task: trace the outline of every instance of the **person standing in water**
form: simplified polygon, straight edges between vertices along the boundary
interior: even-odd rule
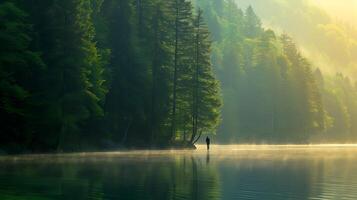
[[[206,138],[207,150],[211,149],[210,148],[210,138],[207,136]]]

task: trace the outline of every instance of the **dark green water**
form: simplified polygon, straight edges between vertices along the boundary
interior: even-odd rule
[[[125,152],[34,156],[6,157],[0,157],[0,199],[23,199],[38,200],[53,199],[63,200],[102,199],[139,200],[192,199],[196,200],[225,199],[282,200],[292,199],[303,200],[307,199],[316,200],[343,199],[348,200],[357,199],[357,146],[214,146],[209,154],[202,146],[196,151],[145,151]]]

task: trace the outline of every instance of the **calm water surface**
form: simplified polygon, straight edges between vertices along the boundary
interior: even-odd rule
[[[144,200],[188,199],[199,200],[221,199],[286,200],[290,199],[305,200],[333,200],[357,200],[357,146],[319,145],[321,146],[214,146],[208,154],[202,145],[195,151],[144,151],[55,155],[20,156],[14,157],[0,157],[0,200],[17,199],[44,200],[48,199],[67,200],[97,199]]]

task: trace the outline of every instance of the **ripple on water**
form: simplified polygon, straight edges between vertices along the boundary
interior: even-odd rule
[[[327,200],[340,199],[353,200],[357,199],[357,145],[280,145],[276,146],[262,145],[233,145],[225,146],[213,145],[209,153],[202,144],[196,151],[187,150],[177,151],[138,151],[95,153],[62,154],[56,155],[10,156],[0,157],[0,199],[73,199],[77,200],[86,199],[130,199],[134,200],[151,199],[200,199],[246,199],[259,200],[263,199],[284,200],[288,199],[307,200]]]

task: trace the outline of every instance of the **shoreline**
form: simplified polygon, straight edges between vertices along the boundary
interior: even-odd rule
[[[0,149],[0,156],[16,156],[37,155],[56,155],[65,154],[86,153],[98,153],[113,152],[117,152],[122,151],[120,152],[139,151],[150,151],[171,150],[197,150],[197,146],[193,144],[175,144],[173,145],[151,146],[124,146],[97,148],[86,148],[75,150],[52,151],[39,151],[33,152],[29,150],[24,150],[21,152],[15,152],[7,151],[3,149]]]
[[[136,147],[135,146],[129,147],[103,148],[82,149],[78,150],[68,151],[53,151],[33,152],[25,151],[22,153],[9,153],[3,150],[0,150],[0,157],[13,156],[19,156],[50,155],[68,155],[73,154],[110,153],[116,152],[121,153],[125,153],[137,151],[171,151],[169,150],[175,151],[194,150],[198,150],[198,146],[205,146],[205,144],[195,144],[197,145],[183,146],[178,145],[156,146],[146,147],[142,146]],[[321,149],[352,148],[357,148],[357,143],[342,143],[338,144],[334,143],[317,143],[313,144],[214,144],[210,146],[215,147],[218,151],[220,146],[228,147],[231,146],[235,150],[273,150],[302,149]]]

